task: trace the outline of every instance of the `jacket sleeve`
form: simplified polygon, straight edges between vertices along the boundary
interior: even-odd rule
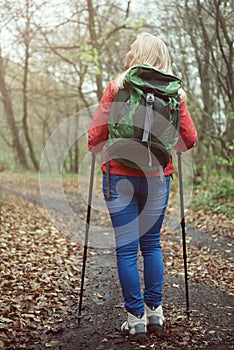
[[[179,139],[175,147],[176,151],[184,152],[192,148],[196,145],[197,137],[197,131],[192,119],[189,111],[187,107],[186,102],[184,98],[181,98],[180,115],[180,134]]]
[[[101,152],[108,138],[108,125],[109,115],[111,108],[111,106],[116,94],[114,85],[114,81],[111,81],[108,85],[101,99],[98,107],[93,117],[90,125],[88,131],[88,146],[89,150],[96,154]]]

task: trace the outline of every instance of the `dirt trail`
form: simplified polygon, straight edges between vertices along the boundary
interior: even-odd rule
[[[165,258],[168,263],[165,276],[163,304],[166,321],[165,335],[160,338],[151,336],[141,345],[130,342],[127,337],[123,337],[119,330],[120,325],[126,318],[122,302],[122,298],[117,275],[115,256],[112,241],[113,237],[100,231],[96,233],[93,228],[90,233],[91,239],[88,254],[85,288],[81,325],[77,328],[77,310],[74,310],[73,319],[68,325],[65,321],[62,329],[56,333],[46,333],[45,337],[50,349],[77,350],[88,349],[92,350],[133,349],[162,349],[187,350],[191,349],[222,350],[234,349],[233,327],[234,321],[233,315],[234,303],[233,297],[219,286],[219,282],[209,285],[193,278],[189,282],[190,304],[192,314],[189,321],[184,314],[185,304],[185,297],[183,271],[177,274],[169,273],[173,262],[169,264],[167,259],[170,255],[167,245],[168,239],[178,245],[181,239],[179,234],[169,237],[163,235],[162,240],[165,247]],[[197,250],[197,260],[203,246],[209,247],[209,254],[215,258],[216,254],[221,254],[223,258],[230,259],[226,262],[231,261],[232,253],[227,247],[227,240],[221,237],[214,241],[211,233],[205,233],[189,227],[189,248],[193,252]],[[5,187],[5,194],[10,193],[23,199],[41,205],[41,200],[39,195],[27,193],[23,194],[15,188]],[[49,348],[39,344],[32,345],[27,350],[33,349],[40,350]],[[97,240],[101,242],[106,241],[105,247],[98,247]],[[78,202],[73,206],[81,210]],[[142,271],[142,260],[140,256],[140,268]],[[98,219],[94,212],[94,221]],[[95,241],[91,240],[95,234]],[[71,194],[72,200],[75,194]]]
[[[104,349],[137,349],[141,348],[152,349],[182,349],[186,350],[193,349],[200,349],[221,350],[234,349],[233,328],[233,299],[224,292],[217,288],[213,288],[196,283],[189,283],[190,301],[192,312],[189,322],[183,312],[185,308],[184,283],[183,278],[178,278],[167,276],[165,278],[164,293],[164,310],[167,321],[165,334],[161,339],[154,336],[149,337],[142,345],[131,343],[128,339],[123,337],[119,330],[120,325],[125,319],[125,315],[122,303],[122,298],[117,277],[114,252],[104,249],[94,249],[90,248],[90,254],[87,267],[87,275],[88,279],[86,283],[85,296],[83,304],[84,306],[80,327],[78,329],[76,319],[70,326],[70,330],[67,329],[60,337],[61,344],[61,348],[66,350],[85,349],[99,350]]]

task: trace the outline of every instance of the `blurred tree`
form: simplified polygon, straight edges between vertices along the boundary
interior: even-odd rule
[[[63,120],[76,112],[77,118],[74,128],[77,132],[80,128],[79,111],[90,107],[99,101],[108,82],[118,73],[122,71],[125,55],[139,31],[146,30],[160,36],[168,45],[172,56],[174,73],[183,78],[188,96],[188,104],[199,132],[199,140],[197,148],[193,151],[197,174],[203,174],[204,170],[208,172],[215,167],[219,170],[224,168],[233,173],[233,108],[233,30],[231,24],[233,20],[232,5],[230,1],[218,0],[174,0],[157,3],[152,0],[138,2],[131,0],[124,3],[120,1],[92,0],[70,0],[68,5],[65,0],[54,0],[50,2],[43,0],[27,0],[17,1],[3,0],[0,5],[2,17],[2,49],[0,66],[1,82],[0,87],[5,118],[11,134],[10,138],[4,133],[2,140],[12,145],[19,163],[30,163],[37,170],[42,148],[53,131]],[[67,171],[77,171],[79,159],[79,144],[75,143],[70,152],[65,164]],[[6,40],[3,40],[6,34],[10,39],[6,47]],[[60,152],[59,147],[55,146],[55,154]],[[24,160],[19,158],[24,153]],[[69,138],[69,132],[65,137]]]
[[[32,51],[30,49],[30,44],[34,37],[36,32],[36,28],[33,22],[33,16],[37,8],[32,7],[32,1],[28,0],[25,0],[25,7],[21,13],[19,14],[21,18],[21,23],[24,22],[24,25],[21,24],[19,32],[20,36],[19,37],[19,41],[23,41],[22,42],[24,48],[23,69],[22,94],[23,92],[23,116],[22,121],[24,133],[27,144],[29,151],[30,157],[35,170],[39,170],[39,164],[35,154],[33,144],[29,130],[28,121],[28,86],[29,70],[29,66],[30,56],[32,55]]]
[[[66,66],[67,85],[76,88],[77,98],[76,111],[89,107],[101,99],[105,86],[109,80],[113,78],[113,75],[123,69],[124,57],[129,48],[131,37],[130,35],[127,41],[124,36],[128,30],[137,30],[137,25],[128,20],[131,1],[128,1],[125,8],[119,4],[122,2],[106,1],[86,0],[82,2],[71,0],[69,8],[71,11],[64,25],[64,18],[50,31],[42,28],[42,33],[50,50],[57,59]],[[69,166],[66,168],[77,172],[78,147],[78,143],[75,143],[72,150],[70,150],[68,160]],[[61,82],[61,73],[58,79]],[[119,46],[122,41],[121,51]],[[79,130],[79,124],[75,127]],[[79,113],[77,113],[77,118],[79,117]],[[90,119],[93,114],[90,113]]]
[[[11,137],[9,140],[8,133],[3,127],[1,131],[2,137],[13,150],[16,159],[20,166],[24,168],[28,168],[28,164],[24,147],[20,137],[20,129],[17,123],[18,121],[15,115],[13,105],[14,107],[14,103],[13,96],[9,83],[8,75],[7,70],[9,67],[8,60],[4,56],[2,50],[2,42],[6,40],[5,34],[2,30],[7,26],[11,25],[14,20],[14,16],[11,12],[12,6],[8,1],[3,1],[0,7],[1,19],[0,32],[1,36],[0,49],[0,87],[1,99],[3,107],[3,113],[5,116]]]
[[[7,85],[6,80],[6,73],[4,65],[4,60],[2,56],[1,47],[0,50],[0,90],[2,97],[2,101],[4,108],[4,113],[6,117],[7,124],[8,124],[11,135],[12,143],[6,138],[6,142],[12,147],[20,166],[24,168],[28,168],[28,165],[24,148],[20,139],[19,130],[14,116],[13,103],[10,91]],[[2,136],[5,140],[5,136],[3,133]]]
[[[233,157],[233,150],[228,146],[232,145],[234,137],[234,91],[233,68],[234,48],[233,43],[233,30],[231,24],[233,21],[233,11],[232,4],[228,1],[216,0],[204,1],[196,0],[193,9],[189,1],[185,1],[186,17],[185,27],[190,37],[194,50],[200,78],[202,97],[202,103],[200,125],[200,148],[199,156],[203,158],[202,162],[206,162],[209,155],[209,146],[211,146],[215,161],[221,156],[226,161],[226,165]],[[229,171],[234,175],[233,163],[230,163]]]
[[[16,124],[16,120],[20,116],[14,117],[15,112],[13,107],[9,109],[9,102],[12,97],[11,91],[9,89],[8,98],[8,110],[5,106],[6,118],[11,121],[11,131],[13,142],[14,151],[16,152],[19,163],[24,167],[28,168],[28,161],[26,157],[25,147],[23,147],[23,141],[20,137],[16,138],[16,129],[21,127],[23,132],[30,159],[36,171],[40,168],[35,154],[32,140],[29,129],[28,120],[28,83],[30,67],[29,62],[33,54],[31,43],[35,36],[37,31],[34,21],[34,16],[38,9],[31,0],[24,0],[24,2],[20,2],[5,0],[1,3],[0,11],[7,27],[9,36],[12,36],[12,45],[17,49],[14,53],[13,59],[17,63],[18,67],[17,78],[15,78],[17,82],[13,88],[16,90],[16,86],[20,92],[21,98],[22,107],[18,109],[18,113],[23,113],[20,117],[19,127]],[[5,80],[9,80],[10,72],[5,71]],[[1,90],[3,98],[6,100],[4,89],[3,84]],[[6,34],[6,29],[3,24],[1,30],[5,29]],[[3,68],[3,58],[1,67]],[[13,106],[13,100],[10,105]],[[13,65],[9,64],[9,68]]]
[[[175,72],[182,72],[182,77],[185,83],[185,88],[188,92],[188,103],[199,132],[199,139],[196,150],[193,151],[196,165],[196,174],[202,176],[204,172],[208,173],[213,169],[222,170],[224,164],[226,170],[234,176],[233,140],[234,136],[234,111],[233,107],[234,101],[233,58],[234,54],[233,37],[233,3],[225,0],[182,0],[163,3],[165,16],[162,31],[171,50],[174,61]]]

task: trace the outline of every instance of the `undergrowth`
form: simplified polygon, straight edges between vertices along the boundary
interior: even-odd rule
[[[234,217],[234,182],[232,178],[228,177],[220,177],[216,176],[209,179],[209,181],[205,181],[197,185],[194,185],[194,189],[193,196],[191,204],[192,208],[196,209],[197,208],[202,209],[205,211],[211,211],[215,213],[222,213],[229,217]]]

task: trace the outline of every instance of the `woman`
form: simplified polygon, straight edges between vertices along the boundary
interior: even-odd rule
[[[164,271],[162,252],[160,242],[160,233],[168,201],[170,185],[170,175],[174,172],[171,159],[164,171],[165,181],[161,181],[160,174],[156,171],[146,172],[139,169],[134,169],[122,164],[116,160],[110,159],[109,167],[110,177],[110,197],[108,196],[107,181],[107,163],[105,158],[102,165],[103,177],[103,191],[107,207],[109,211],[115,233],[118,272],[128,318],[121,328],[124,334],[129,334],[134,341],[145,337],[147,331],[152,332],[163,332],[164,320],[162,305],[162,291]],[[148,33],[141,33],[135,40],[126,56],[125,71],[114,80],[109,83],[106,89],[90,125],[88,143],[90,151],[94,153],[99,153],[108,139],[108,121],[111,105],[119,89],[123,88],[126,74],[131,68],[141,64],[147,65],[167,74],[172,74],[171,61],[167,47],[160,39]],[[180,103],[180,140],[176,146],[177,150],[184,151],[193,147],[197,139],[197,133],[193,121],[187,108],[183,91],[181,90]],[[144,292],[142,296],[137,260],[139,246],[143,257],[144,265]]]

